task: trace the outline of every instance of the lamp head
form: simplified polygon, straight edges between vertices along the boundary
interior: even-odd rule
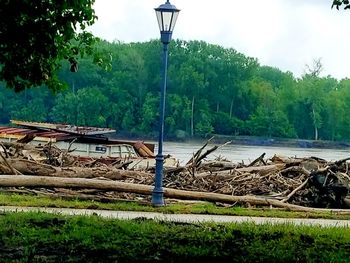
[[[180,11],[179,9],[178,9],[167,0],[166,3],[161,5],[157,8],[155,8],[157,18],[162,38],[162,42],[170,42],[171,36],[176,23],[177,18]]]

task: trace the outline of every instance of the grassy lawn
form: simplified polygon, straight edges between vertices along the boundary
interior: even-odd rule
[[[249,223],[240,224],[236,223],[217,224],[211,223],[189,223],[154,221],[143,218],[128,220],[107,219],[96,216],[70,216],[58,215],[36,212],[0,213],[0,262],[163,262],[322,262],[350,262],[350,229],[339,227],[325,227],[297,226],[289,224],[275,225],[268,224],[260,225]],[[217,205],[203,202],[179,203],[173,203],[161,208],[156,208],[147,203],[133,202],[121,202],[105,203],[93,201],[69,200],[54,198],[14,194],[0,194],[0,206],[30,206],[95,209],[173,213],[183,213],[283,217],[350,219],[349,215],[332,214],[328,212],[318,213],[298,213],[273,209],[253,209],[238,207],[221,207]]]
[[[349,213],[322,212],[295,212],[278,209],[258,208],[246,208],[237,206],[225,207],[211,203],[203,202],[182,202],[170,203],[163,207],[158,208],[154,207],[148,202],[140,202],[122,201],[106,203],[94,201],[71,200],[67,200],[59,198],[52,198],[40,196],[36,196],[13,194],[0,194],[0,206],[19,206],[42,207],[70,208],[87,209],[117,210],[124,211],[140,211],[151,212],[195,214],[233,215],[242,216],[278,217],[283,218],[313,218],[336,219],[350,219],[350,210]]]
[[[60,216],[42,213],[6,213],[0,215],[0,262],[149,262],[298,262],[350,262],[350,228],[319,228],[288,225],[216,224],[209,223],[197,224],[162,222],[142,219],[130,220],[117,220],[105,219],[95,216]]]

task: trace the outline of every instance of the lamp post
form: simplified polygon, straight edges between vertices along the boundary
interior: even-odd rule
[[[180,10],[178,9],[167,0],[166,3],[161,5],[157,8],[155,8],[157,18],[160,30],[161,37],[161,41],[163,44],[163,58],[162,81],[160,103],[159,113],[160,117],[159,122],[159,130],[158,153],[156,157],[155,185],[152,194],[152,204],[155,206],[164,206],[164,197],[163,199],[164,191],[162,186],[163,182],[163,164],[164,160],[163,151],[164,121],[165,109],[165,98],[167,83],[168,50],[168,44],[170,43],[174,27]]]

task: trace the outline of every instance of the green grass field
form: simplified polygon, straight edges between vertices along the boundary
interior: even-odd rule
[[[350,262],[350,228],[318,228],[302,226],[282,225],[225,224],[197,224],[158,222],[141,218],[128,221],[103,219],[96,216],[87,217],[79,216],[72,217],[38,213],[9,213],[0,215],[0,262],[215,262]]]

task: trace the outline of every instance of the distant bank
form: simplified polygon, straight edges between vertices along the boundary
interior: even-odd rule
[[[232,144],[252,146],[270,146],[283,147],[306,148],[314,148],[345,149],[350,148],[350,142],[342,141],[313,140],[299,139],[277,138],[270,138],[250,136],[234,136],[220,135],[214,134],[201,137],[196,137],[192,138],[188,137],[178,138],[170,138],[165,136],[165,141],[177,142],[188,142],[203,143],[210,138],[214,137],[211,143],[222,144],[232,140]],[[137,139],[139,140],[157,142],[159,137],[155,136],[140,136],[133,134],[123,133],[121,134],[117,134],[111,137],[116,137],[120,139]]]
[[[232,136],[216,135],[212,135],[215,136],[212,142],[217,143],[224,143],[228,141],[232,141],[232,144],[244,145],[257,146],[268,146],[285,147],[308,148],[331,148],[342,149],[350,147],[350,142],[330,141],[320,140],[314,141],[316,140],[291,139],[281,138],[268,138],[245,136]]]

